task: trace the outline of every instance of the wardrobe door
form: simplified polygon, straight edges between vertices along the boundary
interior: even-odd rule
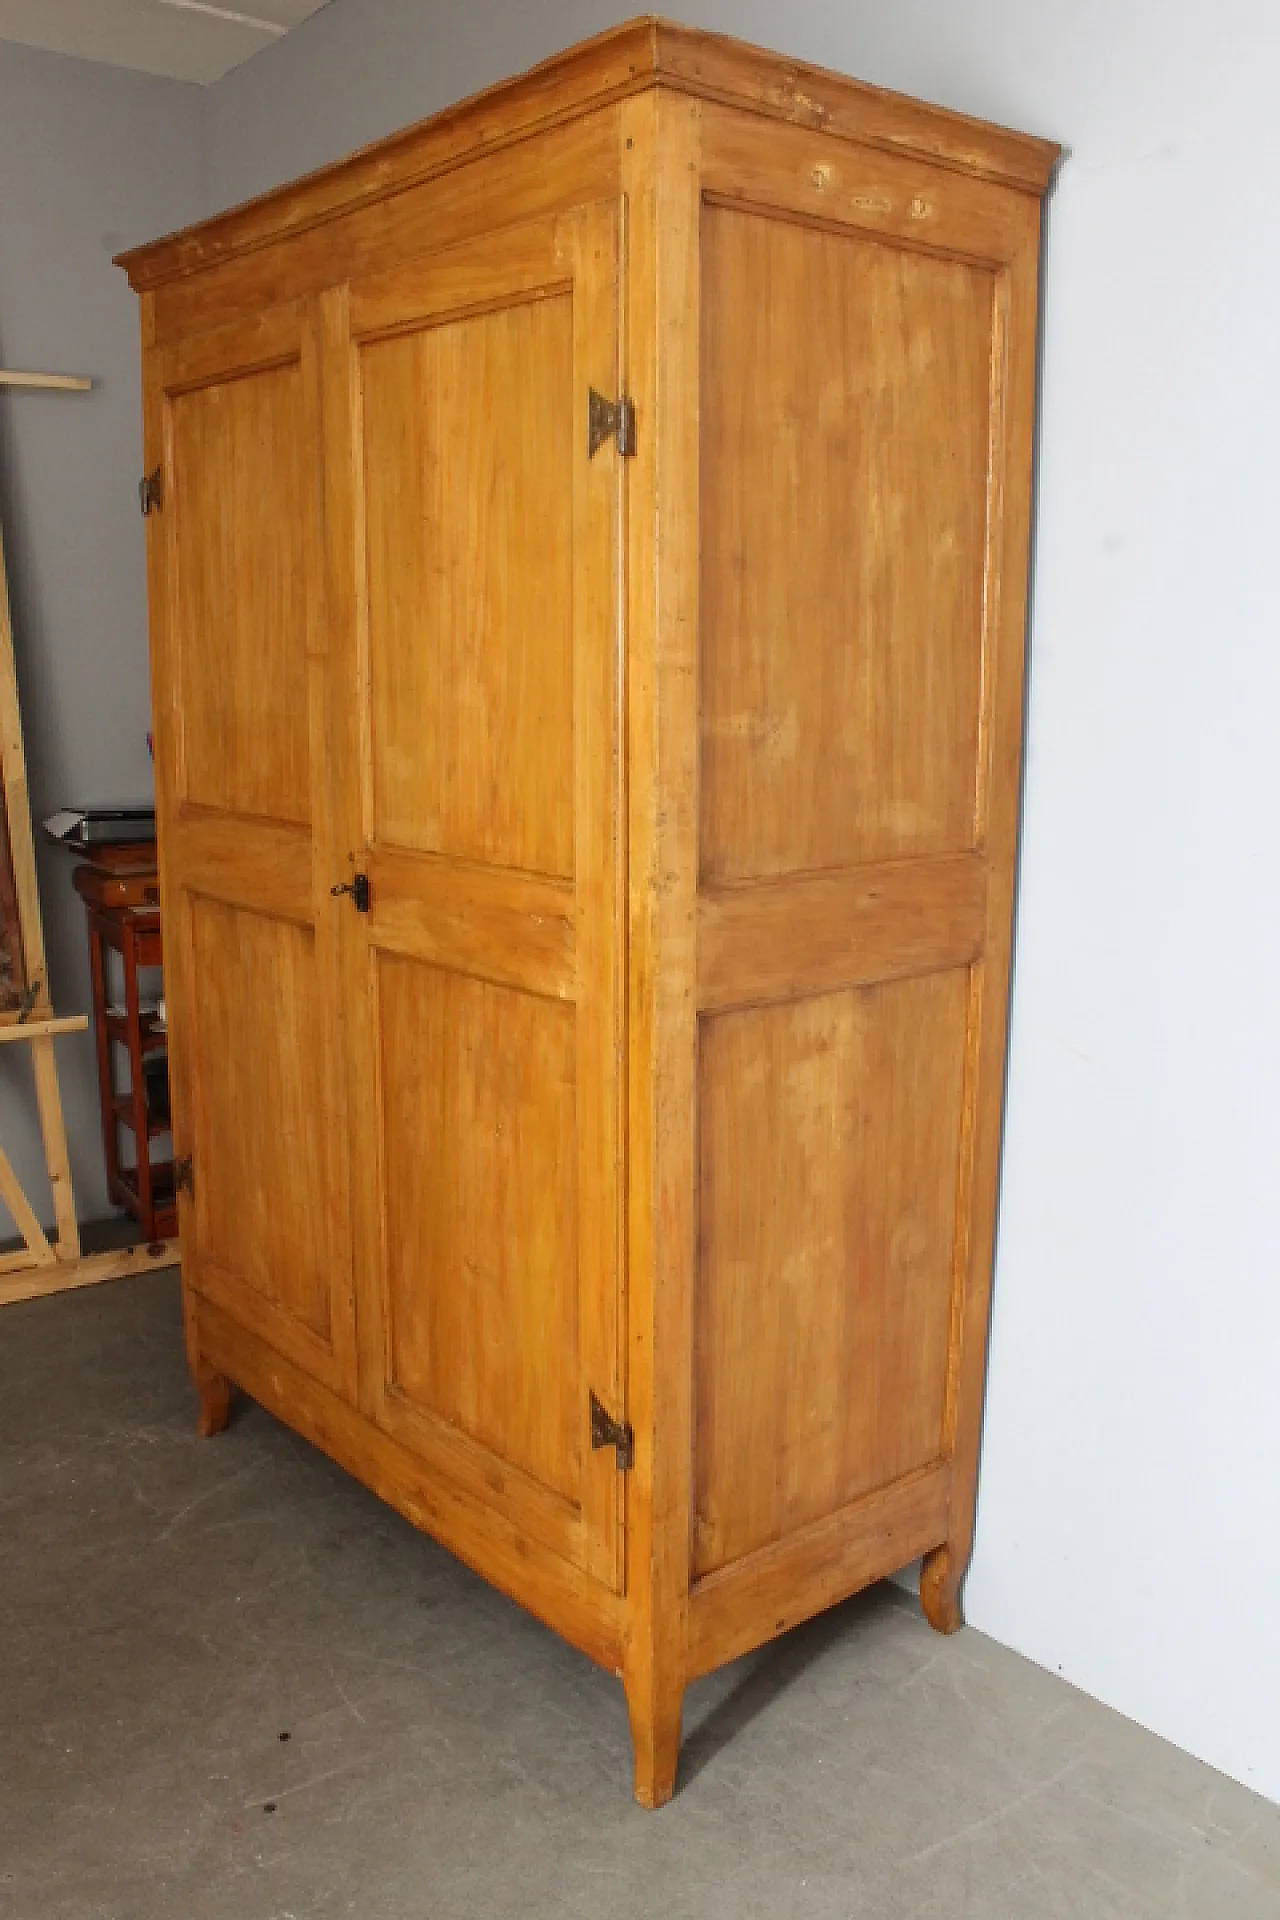
[[[185,1282],[319,1380],[354,1394],[354,1336],[339,1033],[338,940],[327,891],[333,857],[327,791],[326,634],[322,589],[322,494],[318,367],[314,330],[306,308],[289,305],[148,356],[148,440],[162,449],[161,504],[151,517],[157,783],[176,1142],[192,1163],[192,1190],[179,1209]]]
[[[589,393],[618,394],[619,216],[608,204],[464,244],[351,288],[327,319],[344,352],[328,361],[351,430],[345,478],[334,456],[330,538],[352,543],[356,591],[349,622],[354,700],[344,783],[349,861],[339,879],[368,890],[345,900],[362,1381],[367,1411],[449,1485],[465,1528],[491,1528],[495,1512],[574,1568],[612,1587],[620,1582],[620,1478],[616,1450],[591,1448],[590,1395],[619,1417],[620,859],[618,844],[620,650],[618,547],[623,466],[613,439],[589,453]]]

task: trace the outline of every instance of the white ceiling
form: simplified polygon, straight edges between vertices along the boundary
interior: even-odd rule
[[[207,85],[279,38],[326,4],[328,0],[0,0],[0,39]]]

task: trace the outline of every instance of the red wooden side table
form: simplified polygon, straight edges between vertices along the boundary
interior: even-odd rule
[[[148,1098],[147,1067],[167,1054],[167,1032],[155,1013],[142,1009],[139,976],[143,969],[160,967],[164,961],[159,904],[130,905],[103,901],[103,878],[90,866],[77,868],[73,881],[86,903],[105,1153],[110,1199],[137,1218],[148,1241],[167,1239],[178,1232],[173,1159],[151,1160],[151,1144],[171,1132],[167,1103]],[[109,956],[119,954],[123,976],[123,1006],[113,1001],[109,988]],[[133,1135],[133,1165],[125,1164],[121,1149],[124,1130]],[[117,1084],[116,1048],[123,1054],[128,1068],[127,1085]],[[152,874],[131,891],[159,899]]]

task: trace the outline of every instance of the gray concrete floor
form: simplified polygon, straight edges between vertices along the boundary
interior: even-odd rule
[[[227,1435],[199,1443],[182,1361],[176,1277],[163,1274],[3,1310],[0,1331],[0,1913],[15,1920],[498,1920],[544,1916],[734,1920],[1046,1920],[1149,1916],[1154,1920],[1276,1920],[1280,1913],[1280,1811],[970,1630],[943,1642],[896,1589],[878,1588],[691,1690],[680,1792],[656,1817],[631,1804],[627,1723],[620,1687],[459,1566],[314,1451],[246,1402]]]

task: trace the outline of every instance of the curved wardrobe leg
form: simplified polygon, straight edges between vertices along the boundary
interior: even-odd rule
[[[201,1362],[191,1369],[199,1400],[197,1431],[203,1437],[211,1437],[226,1429],[230,1416],[232,1382],[224,1375]]]
[[[673,1797],[681,1739],[683,1684],[650,1685],[640,1686],[627,1684],[627,1697],[634,1753],[634,1798],[646,1809],[659,1809]]]
[[[920,1586],[922,1608],[929,1623],[937,1632],[952,1634],[963,1625],[960,1593],[966,1562],[960,1560],[949,1542],[928,1554],[922,1564]]]

